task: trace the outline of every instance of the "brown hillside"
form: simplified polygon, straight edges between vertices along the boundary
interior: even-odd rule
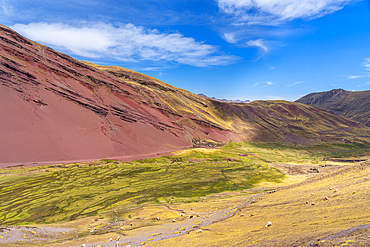
[[[284,101],[270,102],[259,101],[248,104],[232,104],[211,100],[171,86],[156,79],[133,71],[118,67],[105,67],[77,60],[27,39],[7,27],[0,25],[0,151],[0,163],[21,163],[66,161],[96,159],[117,157],[127,159],[162,153],[210,141],[223,142],[240,139],[303,142],[340,139],[344,135],[355,140],[355,135],[370,136],[368,129],[355,122],[306,105]]]
[[[366,125],[366,126],[370,126],[370,91],[364,91],[354,92],[346,91],[342,89],[335,89],[327,92],[313,93],[309,94],[297,100],[296,102],[302,103],[314,106],[328,111],[337,115],[346,117],[362,123]]]

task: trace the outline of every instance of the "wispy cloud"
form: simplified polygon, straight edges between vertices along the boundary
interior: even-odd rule
[[[259,82],[255,83],[250,87],[256,87],[258,86],[265,87],[269,86],[274,85],[276,84],[270,81],[265,81],[267,82]]]
[[[255,40],[251,40],[247,42],[247,45],[251,47],[256,47],[260,49],[263,53],[267,53],[269,50],[269,49],[266,44],[264,40],[262,39],[257,39]]]
[[[356,86],[359,88],[363,87],[368,86],[370,85],[370,81],[365,83],[361,85]]]
[[[365,74],[359,75],[346,75],[342,76],[345,77],[349,79],[357,79],[362,78],[369,77],[370,75],[367,71]],[[361,66],[365,68],[365,70],[370,71],[370,58],[365,58],[362,63]],[[365,86],[363,85],[359,85],[361,86],[357,86],[360,87]],[[366,84],[364,85],[369,85],[367,84]]]
[[[366,58],[363,65],[364,65],[364,66],[366,70],[370,70],[370,58]]]
[[[131,24],[123,24],[117,27],[110,24],[102,23],[81,23],[72,25],[61,23],[31,23],[27,25],[21,24],[12,25],[12,28],[27,37],[33,40],[76,55],[88,58],[111,58],[123,61],[150,61],[155,62],[164,61],[200,67],[219,66],[228,65],[237,61],[239,57],[222,53],[218,47],[200,42],[191,37],[185,37],[179,33],[162,33],[155,29],[149,29]]]
[[[216,0],[217,3],[220,10],[225,13],[235,17],[235,24],[239,25],[243,24],[254,25],[270,25],[275,26],[291,20],[302,18],[307,19],[315,19],[342,9],[346,5],[352,2],[356,2],[359,0],[306,0],[302,1],[294,0]]]
[[[227,27],[220,30],[221,36],[224,40],[231,44],[235,44],[240,47],[244,47],[246,43],[250,40],[263,39],[265,43],[268,41],[269,47],[273,46],[274,47],[283,45],[276,41],[276,40],[281,40],[289,37],[303,34],[310,31],[304,28],[283,26],[276,27],[266,26],[238,26],[228,25]],[[274,39],[275,41],[270,41]]]
[[[11,16],[13,13],[13,9],[12,4],[11,6],[7,0],[0,0],[1,9],[2,13],[6,16]]]
[[[140,70],[141,71],[162,71],[168,69],[168,67],[146,67],[142,68],[137,68],[133,70],[138,71]]]
[[[238,40],[237,40],[235,36],[237,34],[232,32],[226,32],[228,33],[224,33],[224,39],[229,43],[237,43]]]
[[[268,81],[267,81],[263,84],[265,84],[264,87],[270,86],[275,84],[275,83]]]
[[[295,86],[299,84],[305,83],[307,81],[296,81],[296,82],[289,84],[288,84],[285,86],[291,87]]]

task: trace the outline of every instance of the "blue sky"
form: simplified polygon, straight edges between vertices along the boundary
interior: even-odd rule
[[[65,53],[79,60],[84,60],[103,65],[115,65],[135,70],[150,75],[170,84],[193,92],[221,98],[246,100],[271,99],[295,100],[308,93],[341,88],[348,90],[370,90],[370,3],[366,0],[192,0],[65,0],[60,2],[52,0],[0,0],[0,23],[9,26],[26,37]]]

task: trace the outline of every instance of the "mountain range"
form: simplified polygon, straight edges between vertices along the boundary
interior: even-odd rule
[[[231,103],[197,95],[165,83],[154,78],[125,68],[113,66],[103,66],[81,61],[25,38],[6,26],[0,25],[0,163],[7,164],[88,160],[107,158],[128,159],[157,155],[180,149],[196,146],[214,146],[218,143],[243,140],[260,141],[279,141],[295,143],[308,143],[326,141],[338,141],[344,137],[354,140],[365,140],[370,134],[369,128],[359,122],[362,118],[348,119],[349,115],[338,116],[301,100],[297,102],[279,101],[255,101],[251,103]],[[345,92],[336,95],[350,99]]]
[[[238,100],[240,99],[234,100],[222,99],[218,99],[215,97],[209,97],[206,95],[202,93],[201,94],[197,94],[200,96],[210,98],[218,101],[230,103],[249,103],[252,101],[248,100]]]

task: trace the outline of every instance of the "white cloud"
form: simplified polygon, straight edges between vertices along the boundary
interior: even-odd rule
[[[185,37],[179,33],[162,33],[155,29],[149,29],[131,24],[125,24],[115,27],[109,24],[101,23],[80,23],[74,26],[61,23],[31,23],[27,25],[19,24],[12,25],[12,28],[27,37],[33,40],[76,55],[91,58],[112,58],[124,61],[154,61],[152,62],[166,61],[200,67],[205,67],[221,65],[229,65],[240,58],[236,56],[221,54],[218,47],[199,42],[193,38]]]
[[[275,83],[268,81],[266,81],[264,87],[270,86],[275,84]]]
[[[235,17],[235,24],[264,25],[278,25],[284,22],[300,18],[309,19],[314,19],[337,11],[341,9],[349,3],[359,1],[357,0],[216,0],[220,10]]]
[[[141,68],[133,69],[137,71],[139,70],[142,71],[161,71],[167,69],[167,67],[143,67],[145,68]]]
[[[9,4],[7,0],[0,0],[1,9],[3,14],[6,16],[11,16],[13,13],[13,7]]]
[[[258,83],[258,82],[253,84],[253,85],[249,87],[255,87],[259,86],[264,87],[270,86],[276,84],[270,81],[265,81],[267,82]]]
[[[265,53],[269,51],[269,49],[265,43],[266,42],[262,39],[258,39],[256,40],[251,40],[247,42],[247,45],[253,47],[255,47],[259,48]]]
[[[370,58],[366,58],[364,64],[364,66],[366,70],[370,70]]]
[[[356,75],[352,75],[347,77],[349,78],[347,79],[357,79],[363,77],[361,76]]]
[[[296,81],[296,82],[289,84],[288,84],[285,86],[292,87],[299,84],[305,83],[307,81]]]
[[[235,33],[229,32],[225,33],[224,34],[224,39],[229,43],[237,43],[237,41],[235,37]]]
[[[361,85],[356,86],[359,87],[357,88],[368,86],[370,85],[370,81],[365,83]]]

